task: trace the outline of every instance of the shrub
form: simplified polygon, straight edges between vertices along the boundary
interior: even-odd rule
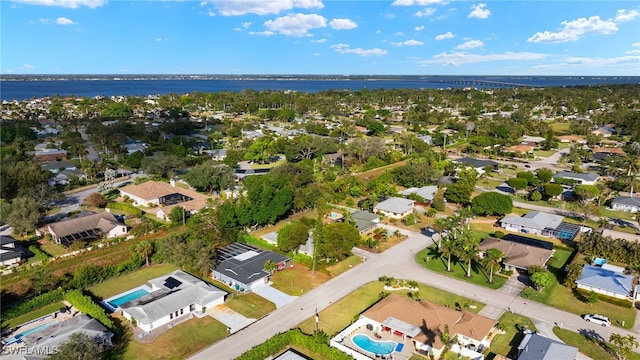
[[[499,238],[500,239],[504,237],[505,235],[505,233],[501,231],[495,231],[494,236],[495,238]]]
[[[112,202],[114,203],[109,203],[107,204],[107,208],[117,210],[119,210],[129,214],[137,217],[141,217],[143,215],[143,211],[129,204],[120,202]]]
[[[32,245],[28,247],[28,250],[34,254],[36,259],[44,263],[47,261],[50,256],[46,253],[41,250],[34,245]]]
[[[62,289],[56,289],[22,302],[6,309],[3,309],[2,314],[2,320],[5,321],[23,315],[32,311],[61,300],[64,298]]]
[[[86,203],[92,206],[99,208],[103,208],[107,204],[107,200],[105,196],[102,194],[96,192],[89,195],[86,199]]]
[[[94,302],[90,297],[83,294],[81,290],[72,290],[67,292],[65,297],[67,301],[80,311],[99,321],[109,329],[114,330],[114,324],[113,322],[102,307]]]

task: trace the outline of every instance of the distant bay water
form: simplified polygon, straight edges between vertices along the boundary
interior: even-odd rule
[[[106,96],[141,96],[172,93],[181,94],[192,92],[218,92],[225,91],[236,92],[250,89],[259,91],[266,90],[289,90],[310,93],[328,90],[346,89],[350,90],[407,88],[416,89],[438,89],[472,87],[481,88],[542,87],[561,87],[618,84],[640,84],[640,76],[599,77],[527,76],[404,76],[382,77],[362,77],[338,76],[333,78],[313,77],[277,77],[219,78],[203,76],[131,77],[118,78],[105,76],[95,77],[77,75],[65,77],[60,76],[12,77],[5,76],[0,78],[0,100],[21,100],[58,95],[66,95],[93,97],[101,95]]]

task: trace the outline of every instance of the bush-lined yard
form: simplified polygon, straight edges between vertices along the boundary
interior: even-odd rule
[[[613,345],[607,342],[608,339],[598,339],[590,337],[586,334],[580,334],[568,330],[555,327],[553,330],[554,334],[567,344],[578,348],[580,352],[593,359],[603,360],[612,359],[617,359],[613,352]],[[632,352],[627,358],[627,360],[640,360],[640,354]]]
[[[490,348],[485,353],[487,359],[493,359],[498,354],[514,359],[517,354],[517,348],[524,337],[522,330],[524,326],[531,330],[535,331],[536,329],[534,325],[530,319],[517,314],[506,312],[498,319],[498,326],[506,333],[497,335],[492,339]]]

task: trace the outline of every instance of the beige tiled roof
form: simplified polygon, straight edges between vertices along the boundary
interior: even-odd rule
[[[207,197],[194,191],[173,186],[167,183],[152,181],[148,181],[141,184],[135,185],[129,185],[121,189],[120,190],[123,195],[133,195],[147,201],[151,201],[170,194],[178,193],[189,196],[194,199],[205,198]]]
[[[480,250],[485,251],[492,248],[500,249],[505,255],[504,263],[520,268],[527,269],[533,265],[544,266],[545,264],[553,254],[553,250],[550,250],[542,248],[500,239],[492,237],[488,237],[479,246]]]
[[[415,301],[399,295],[391,294],[377,303],[362,315],[382,324],[389,316],[420,328],[421,332],[413,339],[438,349],[444,345],[439,336],[445,331],[445,325],[448,325],[450,335],[459,334],[479,341],[483,339],[494,326],[497,321],[466,311],[460,311],[423,300]]]

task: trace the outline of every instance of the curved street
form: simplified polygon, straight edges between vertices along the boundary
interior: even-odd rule
[[[633,332],[617,327],[604,328],[587,323],[579,316],[519,297],[510,295],[428,271],[415,262],[415,253],[434,243],[432,238],[418,233],[397,229],[402,233],[408,236],[406,240],[380,254],[370,254],[364,263],[334,278],[252,324],[246,328],[231,335],[192,356],[193,360],[218,359],[233,359],[250,349],[264,342],[273,336],[295,327],[303,321],[314,316],[316,310],[321,311],[368,282],[374,281],[383,275],[402,279],[413,280],[487,304],[481,313],[496,319],[508,308],[515,313],[528,317],[547,328],[552,328],[555,324],[576,332],[587,330],[607,340],[613,332],[638,337],[639,333],[637,325]],[[384,227],[394,230],[398,228],[386,226]]]

